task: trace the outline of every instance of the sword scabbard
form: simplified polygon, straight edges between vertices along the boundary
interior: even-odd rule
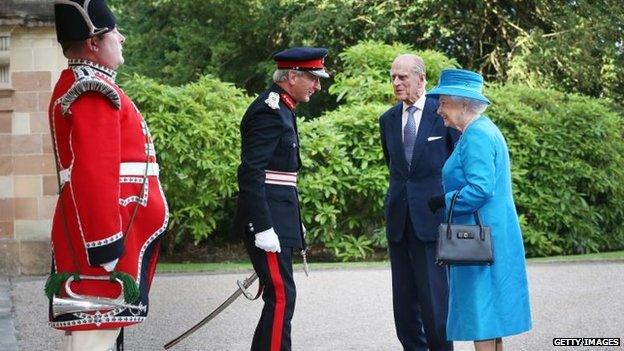
[[[307,260],[306,249],[302,249],[301,252],[303,263],[303,269],[306,276],[307,278],[309,275],[309,269]]]

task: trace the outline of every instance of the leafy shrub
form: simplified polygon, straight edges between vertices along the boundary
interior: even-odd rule
[[[442,53],[430,50],[419,51],[408,45],[397,43],[390,45],[372,41],[365,41],[349,48],[338,56],[343,62],[343,70],[336,75],[334,84],[329,89],[330,93],[336,95],[339,101],[345,99],[350,103],[368,103],[372,102],[390,104],[394,104],[395,100],[389,74],[390,68],[393,61],[398,55],[411,53],[420,56],[425,63],[428,83],[426,87],[431,88],[437,83],[441,71],[445,68],[458,67],[457,62],[453,59],[449,59]]]
[[[624,168],[624,151],[622,118],[608,106],[607,101],[574,94],[568,94],[546,89],[528,89],[520,85],[492,86],[487,92],[492,101],[491,108],[486,112],[502,130],[508,142],[512,159],[513,182],[517,209],[522,218],[523,229],[528,253],[532,256],[541,256],[559,253],[581,253],[620,248],[624,247],[624,230],[621,226],[624,216]]]
[[[147,120],[156,147],[161,168],[161,178],[171,212],[170,225],[173,233],[188,233],[196,243],[218,231],[223,235],[227,231],[232,209],[232,198],[237,191],[236,170],[239,160],[240,140],[238,124],[250,100],[240,89],[209,76],[204,77],[193,83],[179,87],[173,87],[160,84],[150,79],[135,75],[125,80],[124,89],[132,97]],[[182,240],[186,236],[180,235],[177,240]]]
[[[512,158],[512,175],[516,202],[528,255],[541,256],[562,253],[576,253],[624,248],[624,173],[623,110],[604,100],[545,89],[528,89],[525,85],[490,85],[485,92],[493,102],[486,113],[501,129],[507,140]],[[366,259],[375,247],[385,247],[383,203],[388,174],[379,141],[378,116],[391,106],[392,90],[388,77],[389,66],[397,53],[414,52],[409,46],[364,42],[349,49],[340,56],[346,68],[336,76],[336,83],[329,89],[338,97],[347,100],[346,104],[315,119],[299,122],[303,165],[299,184],[303,220],[309,230],[309,241],[326,247],[340,260]],[[223,238],[230,224],[237,189],[236,170],[239,163],[239,122],[251,99],[232,85],[207,76],[194,83],[179,87],[170,87],[139,76],[126,77],[124,88],[134,99],[148,121],[158,150],[163,172],[161,176],[171,209],[171,227],[181,241],[190,236],[196,244],[208,237]],[[427,64],[429,85],[436,84],[442,67],[456,66],[456,62],[434,51],[418,52]]]
[[[387,172],[379,142],[378,117],[388,107],[380,104],[367,104],[342,107],[319,118],[303,123],[300,128],[301,136],[303,169],[300,186],[302,214],[311,238],[318,241],[332,250],[336,256],[344,260],[363,258],[372,248],[372,241],[365,239],[377,229],[383,227],[383,203],[384,193],[387,186]],[[361,245],[355,250],[349,249],[354,245]]]
[[[343,261],[364,260],[374,251],[371,247],[373,243],[371,239],[364,235],[356,237],[356,236],[345,234],[326,244],[327,247],[332,250],[333,254],[339,259]]]
[[[418,51],[410,46],[398,43],[390,45],[372,41],[366,41],[355,45],[339,55],[344,68],[335,77],[335,82],[329,89],[339,100],[346,100],[347,104],[334,111],[328,112],[316,120],[306,123],[302,129],[303,151],[305,156],[310,155],[310,164],[304,159],[304,175],[301,185],[304,219],[311,229],[312,237],[331,250],[342,261],[364,259],[377,247],[386,247],[383,213],[383,200],[387,186],[388,171],[384,162],[379,136],[378,119],[381,114],[396,102],[389,76],[390,66],[397,55],[409,53],[419,55],[425,62],[429,88],[436,84],[442,69],[457,66],[456,61],[432,50]],[[306,140],[313,144],[307,146]]]
[[[619,225],[624,219],[624,190],[624,173],[622,169],[624,150],[622,119],[622,111],[607,100],[543,89],[529,89],[525,86],[510,84],[490,86],[487,92],[493,102],[487,113],[501,128],[508,142],[512,159],[512,174],[518,210],[528,256],[543,256],[562,253],[568,254],[624,248],[624,231]],[[441,69],[457,66],[456,62],[432,51],[418,52],[407,46],[399,44],[389,45],[372,42],[363,42],[339,55],[344,62],[345,70],[336,76],[336,82],[329,90],[340,98],[346,98],[351,111],[364,104],[389,103],[393,98],[388,79],[388,69],[393,58],[400,53],[414,52],[424,58],[427,68],[428,88],[437,83]],[[369,207],[374,211],[364,217],[370,222],[375,223],[378,197],[370,197]],[[377,184],[376,192],[369,188],[368,195],[380,196],[385,188]],[[380,166],[382,174],[386,173],[385,166]],[[366,114],[355,112],[364,118]],[[379,151],[372,147],[371,152]]]

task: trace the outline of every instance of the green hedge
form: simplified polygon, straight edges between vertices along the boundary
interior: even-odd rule
[[[486,114],[494,120],[507,138],[511,154],[515,196],[529,257],[561,253],[580,253],[624,248],[624,231],[620,225],[624,220],[624,148],[621,110],[617,111],[604,100],[543,89],[531,89],[518,85],[488,86],[486,93],[493,102]],[[303,165],[300,184],[303,217],[312,242],[328,249],[340,260],[364,259],[377,247],[384,247],[383,202],[388,176],[379,141],[378,116],[391,106],[392,90],[388,77],[389,65],[397,53],[414,52],[424,57],[428,70],[429,86],[436,83],[442,68],[457,66],[456,62],[432,51],[418,52],[407,46],[365,42],[351,48],[340,55],[346,69],[337,75],[330,91],[343,101],[344,105],[316,119],[301,121],[300,126]],[[172,212],[171,230],[180,242],[190,236],[196,244],[208,237],[225,238],[233,214],[236,192],[236,168],[239,162],[239,122],[251,98],[230,84],[208,76],[183,87],[168,87],[139,76],[126,77],[124,86],[148,120],[158,149],[163,171],[162,178]]]
[[[301,141],[303,153],[303,162],[302,179],[300,184],[303,216],[306,226],[310,229],[311,237],[333,251],[335,256],[344,260],[365,258],[372,250],[372,246],[383,246],[385,238],[382,221],[384,192],[387,185],[387,172],[379,142],[379,135],[377,119],[388,107],[380,104],[363,104],[346,106],[326,114],[319,118],[302,124],[301,129]]]
[[[492,107],[486,112],[502,130],[508,142],[512,159],[513,181],[517,208],[522,220],[524,237],[528,253],[532,256],[541,256],[559,253],[571,254],[616,249],[624,247],[624,184],[624,150],[622,116],[610,108],[607,101],[578,95],[543,89],[529,89],[519,85],[492,86],[486,92],[492,100]]]
[[[179,87],[165,86],[147,78],[136,75],[126,78],[123,85],[128,95],[132,96],[148,122],[161,167],[161,178],[171,212],[170,233],[177,241],[184,240],[189,236],[197,243],[217,232],[224,233],[227,229],[233,206],[233,198],[237,192],[236,175],[236,166],[239,161],[240,138],[238,128],[239,121],[251,99],[231,84],[221,82],[213,77],[207,76],[191,84]]]
[[[395,57],[405,53],[412,53],[420,56],[426,64],[427,88],[432,88],[438,81],[441,72],[444,68],[459,67],[456,60],[447,58],[444,54],[431,50],[417,51],[408,45],[397,43],[389,45],[371,41],[366,41],[349,48],[344,52],[338,55],[343,62],[343,71],[336,73],[335,82],[329,89],[330,93],[336,96],[338,101],[347,100],[348,104],[381,103],[390,105],[395,103],[394,93],[390,81],[390,67]]]

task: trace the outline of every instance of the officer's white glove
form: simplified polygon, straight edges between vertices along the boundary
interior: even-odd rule
[[[281,252],[280,243],[278,237],[273,228],[269,229],[259,233],[255,234],[255,246],[259,248],[268,252]]]
[[[303,222],[301,222],[301,225],[303,233],[304,238],[306,237],[307,231],[307,230]]]
[[[108,272],[110,272],[114,270],[119,259],[115,259],[115,260],[102,264],[100,265]]]

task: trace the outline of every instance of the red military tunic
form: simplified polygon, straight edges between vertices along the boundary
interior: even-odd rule
[[[148,306],[148,290],[154,273],[159,250],[160,239],[167,226],[169,213],[159,179],[155,153],[146,123],[135,105],[115,83],[115,72],[91,62],[82,60],[70,60],[68,69],[62,72],[53,92],[49,110],[49,120],[54,139],[62,188],[53,221],[51,238],[54,262],[53,273],[74,272],[79,271],[81,275],[109,276],[100,265],[119,258],[115,271],[124,272],[134,277],[141,293],[136,305]],[[66,330],[86,330],[115,328],[142,322],[148,313],[137,309],[117,308],[87,313],[69,313],[50,318],[51,327]],[[113,298],[119,297],[121,290],[119,284],[110,281],[82,280],[71,285],[73,291],[84,295]],[[139,206],[129,231],[128,225],[136,206]]]

